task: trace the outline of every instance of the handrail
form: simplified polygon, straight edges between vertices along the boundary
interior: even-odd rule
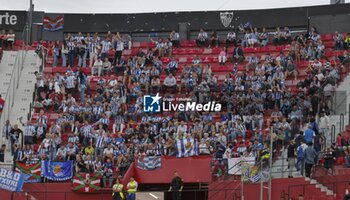
[[[348,105],[348,124],[350,124],[350,102]]]
[[[198,196],[197,193],[202,192],[200,193],[204,192],[205,194],[205,198],[206,200],[208,196],[208,192],[216,191],[223,192],[224,192],[224,199],[222,200],[227,200],[231,199],[236,200],[241,199],[239,191],[239,189],[220,189],[216,190],[204,189],[188,189],[184,188],[181,193],[190,193],[188,192],[194,193],[194,199],[192,200],[202,200],[203,198],[202,196]],[[21,193],[25,195],[26,199],[30,199],[31,196],[35,197],[35,195],[42,195],[44,196],[43,200],[48,198],[48,194],[59,194],[62,200],[71,199],[67,197],[71,194],[76,194],[76,192],[70,191],[35,191],[29,190],[31,191],[24,191],[16,193],[15,195],[19,195]],[[102,189],[96,194],[100,196],[101,197],[94,197],[97,199],[107,199],[103,196],[105,195],[111,195],[113,191],[109,190],[106,190]],[[146,190],[144,191],[140,190],[137,192],[153,192],[172,193],[167,190]]]
[[[344,131],[344,127],[345,123],[344,119],[344,115],[342,112],[340,115],[340,125],[339,130],[340,128],[339,132],[342,133],[340,132]]]
[[[302,193],[305,197],[305,188],[309,186],[310,187],[315,187],[315,185],[308,183],[304,183],[306,184],[298,184],[288,185],[288,192],[287,194],[290,199],[291,197],[291,188],[302,187],[303,192]],[[300,194],[295,194],[298,195]]]
[[[0,129],[1,131],[7,119],[9,121],[12,108],[14,105],[15,94],[16,90],[18,87],[21,74],[22,71],[24,67],[24,62],[28,48],[25,44],[26,43],[20,43],[20,45],[17,51],[17,53],[10,80],[9,83],[6,94],[5,101],[2,113],[0,120]],[[9,141],[7,141],[1,133],[0,140],[0,144],[6,144],[7,146],[7,151],[10,147]],[[25,30],[23,30],[22,35],[22,39],[24,39],[25,34]],[[23,28],[26,29],[26,27]]]
[[[332,143],[335,142],[336,128],[334,124],[331,126],[331,141]]]
[[[18,50],[17,53],[15,61],[10,80],[10,83],[7,90],[6,95],[4,106],[0,120],[0,126],[1,130],[5,123],[10,117],[10,113],[12,106],[13,108],[14,101],[14,97],[16,85],[16,83],[19,79],[19,74],[20,66],[23,65],[23,61],[19,60],[22,59],[23,59],[23,50]],[[4,137],[1,137],[1,144],[5,144],[6,143],[6,139],[4,142]]]

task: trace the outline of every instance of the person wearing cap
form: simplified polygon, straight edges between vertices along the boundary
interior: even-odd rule
[[[136,200],[136,195],[138,184],[135,180],[134,177],[130,177],[130,180],[128,184],[127,185],[127,195],[126,200]]]

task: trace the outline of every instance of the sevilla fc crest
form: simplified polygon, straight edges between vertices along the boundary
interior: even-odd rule
[[[230,24],[233,18],[233,12],[220,12],[220,18],[222,23],[225,28],[227,28]]]

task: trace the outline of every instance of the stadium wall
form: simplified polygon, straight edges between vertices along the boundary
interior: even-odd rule
[[[326,33],[330,31],[328,30],[332,30],[332,32],[336,31],[343,32],[349,32],[350,28],[350,15],[348,14],[339,14],[335,15],[325,15],[311,16],[310,19],[310,24],[313,26],[317,26],[317,27],[320,32]]]
[[[64,14],[64,27],[63,31],[53,32],[44,31],[41,24],[44,16],[56,16],[62,13],[54,13],[34,12],[32,41],[41,39],[48,40],[53,40],[62,39],[64,33],[89,32],[105,32],[109,30],[113,32],[131,33],[133,38],[137,38],[137,41],[148,39],[148,34],[153,32],[162,33],[168,32],[174,29],[179,29],[179,24],[187,24],[186,30],[187,34],[181,34],[184,38],[181,39],[187,39],[202,27],[208,31],[215,30],[222,31],[235,28],[240,24],[244,24],[249,22],[256,27],[262,27],[273,28],[279,26],[290,26],[293,30],[307,28],[310,16],[310,21],[316,27],[321,26],[320,30],[327,32],[332,32],[336,30],[340,30],[340,28],[335,26],[326,26],[325,24],[329,25],[329,21],[337,21],[339,15],[350,14],[350,4],[343,4],[339,5],[331,5],[304,7],[257,10],[227,11],[191,12],[144,13],[134,14],[72,14],[70,13]],[[0,29],[14,29],[17,31],[22,31],[25,25],[26,17],[26,11],[0,11],[0,13],[9,12],[18,14],[20,19],[16,25],[6,25],[0,24]],[[220,14],[226,12],[233,13],[233,18],[227,27],[224,26],[221,19]],[[346,32],[350,31],[348,26],[344,26],[341,30]],[[338,24],[344,25],[345,21]]]

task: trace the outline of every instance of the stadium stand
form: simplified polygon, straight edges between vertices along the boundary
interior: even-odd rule
[[[226,37],[218,37],[216,31],[209,36],[204,30],[199,31],[197,40],[178,41],[175,31],[169,34],[169,38],[153,40],[149,42],[133,42],[129,35],[108,33],[106,36],[78,34],[74,35],[67,34],[64,41],[35,41],[32,45],[39,57],[45,60],[43,72],[36,72],[36,91],[33,105],[34,113],[27,122],[20,120],[23,125],[23,138],[15,131],[9,131],[9,138],[15,162],[33,163],[43,160],[59,161],[74,160],[75,173],[99,173],[103,178],[102,185],[109,188],[115,179],[124,175],[136,156],[179,156],[178,144],[180,140],[192,140],[193,155],[211,155],[213,159],[213,176],[219,177],[228,172],[226,158],[256,156],[257,161],[268,167],[268,159],[278,153],[279,149],[291,146],[290,141],[295,140],[295,149],[303,147],[301,141],[308,139],[314,142],[314,149],[323,155],[317,163],[325,164],[329,154],[334,161],[330,161],[331,169],[335,164],[336,176],[341,172],[336,167],[343,165],[350,166],[349,147],[349,127],[332,139],[328,115],[333,112],[329,97],[349,71],[349,35],[338,33],[321,35],[314,27],[304,34],[292,35],[288,27],[269,33],[253,28],[246,28],[242,37],[228,33]],[[222,106],[221,112],[199,112],[195,111],[163,113],[145,113],[143,96],[147,94],[158,94],[164,98],[189,98],[193,101],[205,104],[211,101],[219,102]],[[270,155],[268,141],[274,136],[274,154]],[[322,194],[321,190],[315,189],[318,199],[328,199],[327,195]],[[303,185],[306,181],[301,178],[294,182]],[[326,183],[321,176],[317,181]],[[343,195],[343,190],[339,190],[339,195]],[[338,175],[339,181],[344,176]]]

